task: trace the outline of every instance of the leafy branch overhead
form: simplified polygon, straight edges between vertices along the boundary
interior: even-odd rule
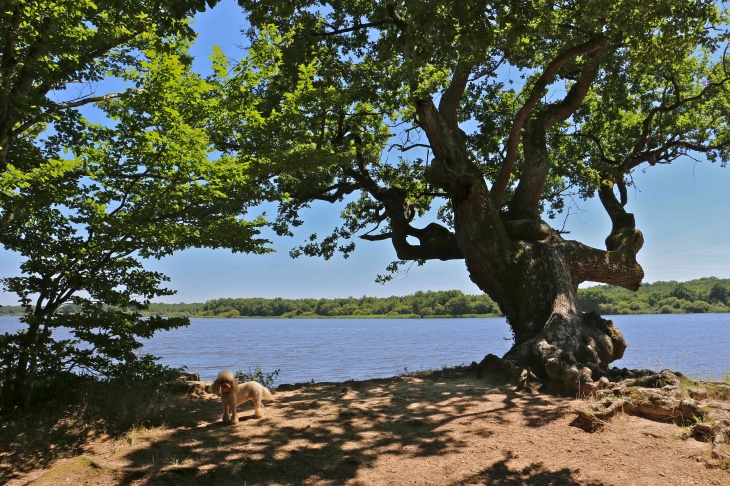
[[[188,324],[187,318],[141,319],[140,313],[155,298],[175,294],[165,286],[168,276],[145,268],[144,259],[158,259],[188,248],[224,248],[237,252],[261,254],[272,251],[260,232],[267,223],[254,207],[262,201],[274,197],[267,186],[268,174],[274,164],[271,147],[262,150],[256,147],[270,138],[272,128],[286,122],[286,115],[264,116],[256,110],[256,95],[277,65],[279,37],[257,44],[231,74],[221,68],[229,63],[218,49],[211,58],[217,74],[205,78],[192,72],[186,21],[180,21],[181,35],[162,37],[154,29],[140,34],[118,48],[124,56],[109,62],[102,74],[126,87],[122,95],[86,97],[96,111],[80,111],[85,102],[59,109],[51,104],[47,118],[13,134],[4,150],[4,169],[0,174],[0,201],[6,216],[0,229],[0,242],[23,258],[19,276],[1,279],[6,291],[16,293],[25,309],[23,332],[2,336],[0,406],[14,406],[29,398],[29,383],[63,372],[81,372],[107,378],[132,379],[154,375],[162,369],[151,356],[138,356],[140,341],[158,331]],[[238,139],[249,148],[235,156],[219,148],[222,132],[229,136],[228,124],[245,127]],[[62,326],[71,330],[71,339],[56,340],[54,330]],[[22,127],[39,116],[28,110],[15,127]],[[58,314],[58,309],[71,302],[80,311],[75,314]],[[289,161],[300,157],[300,145],[290,143]],[[299,103],[296,92],[291,105]]]
[[[375,242],[390,241],[397,259],[388,269],[398,273],[405,262],[464,259],[470,279],[496,302],[515,332],[515,345],[504,358],[527,377],[548,377],[593,392],[609,363],[621,357],[627,345],[617,327],[595,314],[579,312],[577,286],[589,280],[637,291],[645,275],[636,258],[645,240],[630,209],[629,192],[633,172],[684,158],[704,157],[725,167],[728,157],[727,10],[711,0],[610,0],[564,2],[483,0],[410,2],[402,1],[347,2],[343,0],[274,2],[239,0],[250,21],[249,38],[254,43],[272,26],[291,40],[282,48],[279,68],[258,95],[261,113],[276,110],[302,83],[311,86],[312,98],[302,103],[280,135],[288,140],[294,132],[314,139],[306,164],[284,163],[271,173],[270,189],[285,197],[274,227],[282,235],[303,223],[302,211],[317,201],[342,202],[342,225],[325,237],[315,235],[291,253],[331,258],[337,250],[349,256],[358,237]],[[570,210],[572,199],[597,196],[612,224],[603,249],[563,238],[564,232],[543,221]]]
[[[516,8],[509,2],[375,2],[367,5],[333,1],[322,9],[307,1],[267,5],[241,0],[252,25],[250,39],[259,39],[258,29],[273,24],[292,39],[282,52],[281,67],[261,94],[264,112],[273,107],[308,74],[315,97],[300,107],[300,118],[292,120],[300,130],[317,137],[317,148],[328,147],[343,158],[336,166],[311,153],[309,169],[292,163],[275,181],[280,192],[293,198],[282,207],[277,225],[283,235],[300,224],[297,211],[316,200],[334,202],[360,191],[368,200],[342,212],[347,224],[322,241],[326,248],[315,249],[311,242],[296,252],[331,257],[330,247],[351,251],[355,235],[379,227],[388,235],[401,259],[464,258],[448,241],[439,238],[417,245],[410,244],[417,221],[435,205],[443,204],[444,220],[450,221],[450,189],[461,174],[475,174],[489,185],[490,199],[498,211],[508,211],[513,217],[548,215],[553,218],[566,210],[572,197],[592,198],[604,178],[615,184],[624,207],[631,171],[643,164],[655,165],[698,153],[724,165],[727,154],[724,12],[710,1],[676,2],[669,1],[575,2],[558,8],[536,0]],[[450,152],[452,142],[461,146],[459,154]],[[466,161],[457,167],[448,165],[458,158]],[[398,152],[409,159],[398,164]],[[414,147],[424,154],[412,156]]]

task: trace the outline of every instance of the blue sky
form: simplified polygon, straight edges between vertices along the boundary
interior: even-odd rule
[[[278,238],[273,242],[277,253],[262,256],[234,254],[226,250],[188,250],[159,261],[148,261],[148,269],[161,271],[172,278],[171,287],[178,290],[178,294],[161,300],[165,302],[198,302],[221,297],[328,297],[405,295],[420,290],[459,289],[467,293],[481,293],[469,279],[463,261],[429,262],[423,267],[413,266],[407,276],[385,285],[375,284],[375,278],[396,256],[389,242],[359,242],[357,250],[348,260],[337,255],[331,261],[303,257],[292,261],[288,251],[314,232],[324,235],[337,223],[340,206],[322,202],[314,205],[304,216],[307,222],[293,238]],[[683,280],[712,276],[730,279],[730,168],[722,169],[719,165],[685,159],[671,165],[651,167],[635,174],[636,190],[630,192],[628,210],[635,213],[638,227],[644,234],[645,244],[637,259],[645,270],[646,282],[661,280]],[[205,72],[209,65],[208,57],[217,43],[229,57],[237,58],[244,54],[240,46],[246,42],[239,34],[245,20],[233,0],[225,0],[213,9],[198,15],[194,27],[200,33],[192,52],[196,58],[196,69]],[[565,228],[572,232],[566,237],[600,248],[610,229],[610,221],[598,200],[578,201],[581,212],[569,217]],[[0,276],[17,275],[20,258],[3,250],[0,254]],[[16,305],[15,295],[0,293],[0,305]],[[560,219],[550,223],[562,227]]]

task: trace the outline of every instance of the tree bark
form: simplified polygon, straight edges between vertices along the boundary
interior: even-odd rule
[[[480,239],[464,237],[469,225],[457,225],[457,238],[473,248],[464,251],[472,280],[499,304],[514,333],[515,344],[504,358],[539,379],[548,378],[565,383],[570,389],[587,393],[597,386],[597,381],[607,373],[608,365],[622,357],[627,345],[620,331],[611,321],[603,319],[596,313],[583,313],[577,307],[578,267],[573,262],[584,262],[600,251],[563,239],[544,222],[532,220],[506,221],[504,225],[510,238],[510,248],[503,257],[495,276],[494,266],[484,265],[484,250],[474,248]]]
[[[599,381],[607,372],[609,363],[622,358],[627,343],[616,326],[595,313],[583,313],[577,307],[577,291],[579,283],[589,280],[619,285],[632,290],[637,289],[644,273],[635,259],[644,241],[641,232],[635,229],[634,219],[613,194],[613,182],[605,181],[598,194],[613,223],[612,232],[606,240],[606,250],[592,248],[575,241],[566,241],[539,218],[539,201],[547,171],[547,151],[545,147],[545,115],[539,115],[526,124],[523,139],[525,147],[525,168],[514,196],[506,211],[501,210],[478,169],[469,159],[465,145],[456,132],[452,118],[454,105],[442,99],[438,110],[431,100],[416,100],[419,121],[428,138],[435,157],[428,174],[429,181],[449,195],[454,213],[454,234],[460,252],[464,257],[471,280],[497,302],[513,330],[515,345],[503,358],[507,369],[517,374],[523,382],[548,378],[565,383],[570,389],[590,394],[600,387]],[[455,72],[449,91],[461,89],[461,72]],[[594,76],[594,66],[586,68],[586,79]],[[571,92],[570,96],[582,98],[583,92]],[[560,116],[551,116],[551,123]]]

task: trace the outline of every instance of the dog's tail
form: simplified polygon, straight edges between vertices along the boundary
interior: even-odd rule
[[[217,378],[211,387],[211,392],[215,394],[219,394],[229,392],[237,387],[237,382],[233,374],[230,370],[223,370],[219,372],[219,373]]]
[[[266,400],[270,400],[273,398],[271,393],[269,389],[265,387],[262,387],[262,398]]]

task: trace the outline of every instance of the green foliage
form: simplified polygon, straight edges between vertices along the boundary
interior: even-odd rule
[[[211,300],[203,304],[152,304],[148,312],[170,315],[190,309],[186,315],[193,317],[221,317],[234,308],[242,317],[375,316],[404,315],[425,317],[466,315],[497,316],[501,315],[496,303],[485,295],[465,295],[458,290],[417,292],[411,295],[382,298],[369,297],[338,299],[281,299],[248,298]],[[713,301],[709,296],[713,291],[717,296],[722,288],[726,293],[730,288],[730,280],[711,277],[680,283],[674,281],[645,284],[635,293],[616,286],[599,285],[578,290],[578,305],[583,312],[593,311],[608,315],[627,314],[687,313],[730,312],[730,308],[719,301]],[[695,300],[683,300],[673,296],[677,290],[696,296]]]
[[[330,258],[338,251],[347,257],[355,248],[356,236],[370,230],[386,240],[391,232],[387,214],[405,210],[414,226],[425,227],[437,207],[438,219],[453,229],[450,201],[429,182],[429,145],[417,116],[417,105],[433,99],[437,105],[460,67],[472,73],[456,112],[470,160],[489,184],[494,183],[505,159],[505,145],[520,110],[532,95],[539,97],[533,114],[573,102],[561,96],[576,86],[583,67],[596,62],[596,76],[589,81],[585,98],[547,132],[548,168],[539,209],[553,219],[567,210],[573,197],[592,198],[602,179],[631,182],[630,172],[641,164],[667,163],[686,155],[702,154],[724,165],[729,158],[728,109],[730,101],[723,49],[726,41],[727,11],[713,1],[634,0],[577,2],[511,1],[346,2],[341,0],[274,2],[239,0],[252,26],[247,33],[252,42],[260,40],[262,31],[275,26],[279,34],[291,36],[291,42],[282,50],[279,68],[262,91],[258,108],[265,114],[302,83],[312,87],[281,137],[312,135],[306,168],[301,162],[280,164],[276,177],[270,181],[274,190],[289,197],[280,208],[275,227],[280,235],[289,235],[303,223],[299,213],[316,200],[342,203],[342,224],[327,235],[312,235],[291,254]],[[602,49],[571,58],[541,85],[540,76],[565,53],[598,39],[606,42]],[[525,153],[519,150],[506,195],[506,205],[522,175]],[[403,191],[403,207],[387,210],[383,201],[385,190]],[[387,269],[397,273],[403,259]]]
[[[268,388],[272,388],[276,385],[281,369],[276,369],[271,372],[264,372],[258,365],[253,371],[249,368],[248,372],[244,372],[240,369],[235,372],[235,379],[239,382],[255,381]]]
[[[730,285],[730,279],[721,279],[710,277],[679,283],[675,281],[643,284],[636,293],[618,287],[601,285],[579,290],[578,295],[578,304],[582,311],[596,311],[603,314],[630,314],[730,312],[730,308],[716,297],[726,295]]]
[[[28,331],[6,339],[0,372],[4,383],[18,383],[27,379],[41,379],[53,373],[76,370],[105,377],[133,377],[159,371],[150,356],[136,357],[137,338],[189,323],[186,318],[143,319],[134,311],[146,308],[152,298],[174,294],[162,285],[170,279],[160,273],[143,269],[141,258],[159,258],[189,247],[229,248],[234,251],[261,253],[269,251],[257,235],[264,220],[243,216],[258,197],[259,187],[248,170],[225,156],[212,159],[212,136],[205,122],[218,116],[218,101],[214,95],[219,86],[192,74],[186,60],[186,42],[169,42],[170,50],[145,49],[137,68],[126,71],[122,77],[142,90],[135,95],[106,100],[96,105],[114,124],[94,125],[79,117],[73,131],[25,141],[39,148],[36,159],[10,149],[7,160],[17,171],[5,174],[2,182],[7,204],[27,208],[27,217],[0,230],[0,239],[6,248],[23,256],[22,276],[1,279],[6,290],[17,294],[26,311],[23,319]],[[73,340],[54,342],[52,331],[62,326],[72,329]],[[64,304],[73,302],[76,314],[55,313]]]
[[[15,81],[2,86],[4,100],[12,95],[17,102],[0,115],[0,147],[2,151],[0,198],[4,218],[0,222],[0,244],[24,258],[20,276],[1,279],[4,290],[18,294],[25,329],[14,335],[3,335],[0,359],[0,406],[6,410],[29,402],[34,382],[64,373],[83,373],[107,379],[140,379],[166,372],[148,355],[138,356],[139,339],[189,323],[185,315],[166,319],[140,316],[154,298],[175,294],[164,286],[168,276],[143,269],[143,259],[160,258],[186,248],[226,248],[236,252],[263,253],[271,251],[259,233],[266,220],[249,213],[251,207],[270,197],[263,182],[271,164],[271,132],[283,125],[308,92],[306,83],[280,104],[282,110],[264,114],[257,112],[257,93],[277,69],[280,45],[287,40],[271,31],[261,31],[261,41],[250,48],[248,56],[229,70],[228,61],[218,49],[212,55],[215,74],[205,79],[191,71],[188,21],[168,14],[152,1],[127,6],[112,2],[80,3],[69,18],[58,19],[71,4],[36,11],[37,4],[15,8],[21,31],[6,33],[8,18],[2,17],[3,34],[29,36],[25,41],[33,45],[32,30],[64,21],[63,28],[47,47],[51,50],[15,73],[36,87],[48,83],[61,91],[70,80],[98,81],[107,76],[124,85],[126,91],[61,105],[51,101],[47,90],[17,92]],[[240,147],[246,146],[246,152],[235,157],[221,148],[221,132],[231,136],[230,123],[246,129],[233,134]],[[106,118],[103,124],[90,123],[76,107],[90,103]],[[296,137],[288,137],[287,154],[296,159],[302,146]],[[71,330],[71,339],[56,341],[53,332],[61,326]],[[201,8],[204,1],[187,1],[184,8]],[[37,14],[43,22],[38,25],[27,19]],[[284,145],[273,143],[280,157]]]
[[[190,317],[332,317],[406,315],[414,317],[449,316],[464,315],[501,316],[497,305],[487,295],[463,295],[459,290],[417,292],[411,295],[382,298],[370,297],[335,299],[275,299],[256,298],[218,299],[200,303],[162,304],[150,303],[147,309],[140,311],[141,315]],[[636,294],[619,287],[601,285],[578,290],[578,301],[580,309],[585,312],[592,311],[607,314],[632,314],[730,312],[730,308],[719,301],[714,301],[706,296],[723,288],[726,293],[730,287],[730,279],[719,279],[712,277],[680,283],[672,282],[657,282],[643,285]],[[679,284],[701,297],[694,301],[684,301],[670,295]],[[19,306],[0,307],[0,315],[21,315],[25,309]],[[63,313],[79,312],[70,305],[61,308],[58,312]]]
[[[464,295],[460,290],[436,291],[417,292],[411,295],[382,298],[371,297],[331,299],[299,299],[231,298],[211,300],[203,304],[151,304],[145,314],[156,314],[165,315],[178,314],[193,317],[231,317],[232,312],[241,317],[301,317],[400,316],[422,316],[484,315],[493,316],[499,315],[498,306],[487,295]],[[185,314],[185,308],[191,309]]]
[[[721,303],[726,305],[729,304],[728,300],[730,297],[730,286],[725,286],[719,283],[713,285],[708,294],[708,302],[715,304]]]
[[[683,284],[679,282],[672,290],[669,295],[678,299],[683,300],[689,301],[693,301],[697,299],[697,293],[688,288]]]
[[[140,66],[136,51],[152,41],[157,49],[169,49],[168,38],[172,36],[191,38],[193,34],[186,17],[190,13],[215,4],[218,0],[114,0],[44,1],[5,0],[0,11],[0,63],[3,67],[3,80],[0,89],[0,171],[8,171],[5,158],[10,147],[19,150],[31,149],[16,137],[37,134],[46,122],[61,130],[73,130],[79,116],[75,107],[97,100],[99,96],[89,95],[89,91],[75,89],[73,83],[94,84],[110,75],[119,76],[130,67]]]
[[[0,413],[31,404],[31,393],[38,393],[45,382],[73,372],[134,381],[168,373],[148,355],[138,356],[138,338],[188,323],[186,319],[140,319],[139,314],[110,311],[105,306],[142,308],[150,298],[173,293],[161,286],[166,276],[143,270],[136,257],[164,254],[163,244],[148,234],[135,235],[137,219],[152,219],[143,191],[154,193],[145,182],[145,166],[155,165],[149,156],[154,136],[169,128],[174,133],[168,138],[159,136],[160,147],[169,142],[176,150],[187,150],[198,142],[195,138],[185,147],[185,124],[152,120],[151,111],[175,102],[162,103],[163,93],[190,63],[184,48],[192,35],[186,17],[191,10],[205,8],[205,0],[181,1],[172,13],[169,1],[48,1],[32,2],[9,0],[0,8],[0,63],[3,67],[0,101],[0,243],[23,257],[22,276],[1,279],[5,290],[18,294],[27,328],[16,334],[0,335]],[[91,125],[77,108],[95,102],[110,117],[112,128]],[[98,82],[114,76],[126,87],[121,93],[93,94]],[[73,338],[60,341],[53,339],[53,331],[60,326],[71,326]],[[60,305],[74,301],[77,314],[57,314]],[[164,177],[166,172],[156,167],[151,176]],[[129,211],[138,202],[140,211]]]

